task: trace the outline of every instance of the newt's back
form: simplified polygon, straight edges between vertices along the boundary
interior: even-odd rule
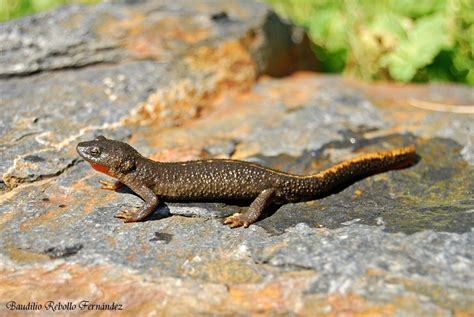
[[[291,175],[251,163],[233,160],[204,160],[179,163],[164,163],[147,160],[142,163],[148,166],[146,175],[141,175],[141,179],[153,187],[154,192],[165,199],[172,200],[248,200],[256,198],[260,192],[267,188],[277,188],[276,200],[286,201],[283,189],[291,183],[295,181]]]

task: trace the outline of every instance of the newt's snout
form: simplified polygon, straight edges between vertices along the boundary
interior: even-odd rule
[[[85,158],[85,152],[87,147],[84,144],[84,142],[80,142],[82,143],[77,144],[76,149],[77,153],[82,157]]]
[[[107,142],[107,138],[100,136],[95,139],[90,141],[81,142],[76,146],[76,150],[79,155],[89,162],[100,162],[104,146]]]
[[[96,153],[97,149],[93,149],[97,147],[95,147],[88,142],[82,142],[78,144],[76,148],[77,153],[86,160],[89,161],[95,161],[93,153],[94,154]]]

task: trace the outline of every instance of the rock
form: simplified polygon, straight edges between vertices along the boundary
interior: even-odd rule
[[[0,35],[3,54],[0,60],[0,76],[17,75],[26,76],[0,79],[0,86],[2,117],[0,148],[3,160],[0,164],[1,188],[10,189],[23,182],[45,178],[59,173],[69,167],[76,156],[73,146],[79,138],[90,138],[99,133],[120,128],[119,132],[109,132],[114,138],[123,138],[131,133],[125,124],[150,122],[163,128],[197,117],[199,113],[205,111],[220,92],[233,87],[248,88],[259,74],[272,73],[274,63],[288,71],[298,66],[286,61],[288,53],[305,43],[292,43],[291,27],[283,23],[262,4],[252,3],[229,5],[208,1],[196,6],[191,1],[159,2],[130,5],[106,3],[95,6],[66,6],[53,12],[28,17],[1,25]],[[23,162],[25,158],[40,153],[45,160],[32,166]],[[211,18],[217,12],[226,12],[230,21],[216,21]],[[57,159],[57,155],[66,158],[52,166],[48,161]],[[30,168],[28,176],[19,169]],[[283,32],[276,37],[274,31]],[[277,46],[279,51],[270,53]],[[80,68],[87,65],[96,65],[92,67]]]
[[[198,6],[191,0],[182,0],[175,2],[161,0],[133,5],[116,3],[105,3],[94,6],[68,5],[56,10],[31,16],[0,25],[0,39],[2,54],[0,61],[0,76],[25,75],[43,71],[72,68],[103,63],[112,63],[151,58],[159,62],[166,63],[185,57],[192,49],[197,54],[203,47],[214,48],[237,39],[253,56],[259,72],[274,72],[277,64],[281,72],[286,73],[291,65],[288,54],[292,53],[292,57],[298,57],[294,51],[305,50],[293,44],[291,27],[285,24],[263,4],[256,2],[247,2],[244,7],[240,1],[230,4],[202,0]]]
[[[133,4],[106,3],[95,6],[69,6],[56,11],[2,24],[1,90],[1,170],[3,182],[0,203],[0,292],[1,312],[9,313],[14,304],[34,305],[45,314],[55,308],[64,313],[105,308],[129,314],[222,315],[280,314],[305,315],[368,314],[377,315],[473,315],[474,169],[470,154],[472,146],[472,114],[440,112],[415,107],[420,101],[441,104],[474,104],[471,88],[454,85],[417,85],[369,84],[306,71],[278,78],[267,75],[282,75],[312,61],[289,62],[292,57],[305,51],[304,45],[293,42],[295,30],[281,21],[262,4],[245,1],[221,2],[194,2],[180,0]],[[98,181],[104,179],[75,154],[75,144],[100,134],[127,141],[145,155],[162,160],[184,160],[208,157],[243,159],[297,174],[310,174],[358,154],[415,143],[421,160],[411,168],[383,173],[358,181],[333,195],[314,201],[270,208],[264,218],[247,229],[231,229],[222,224],[223,217],[246,210],[247,206],[218,203],[163,203],[146,222],[125,224],[113,215],[143,202],[129,190],[108,191],[99,189]]]

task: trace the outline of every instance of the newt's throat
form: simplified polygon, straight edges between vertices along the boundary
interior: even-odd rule
[[[94,163],[90,163],[91,167],[97,171],[98,171],[112,177],[116,177],[109,171],[111,170],[107,167],[99,164]]]

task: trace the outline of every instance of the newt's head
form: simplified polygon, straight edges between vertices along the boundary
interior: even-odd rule
[[[118,178],[135,169],[137,158],[141,156],[133,147],[123,142],[108,139],[103,136],[99,136],[95,139],[90,141],[81,142],[77,145],[76,149],[79,155],[85,159],[95,169],[110,176]]]

